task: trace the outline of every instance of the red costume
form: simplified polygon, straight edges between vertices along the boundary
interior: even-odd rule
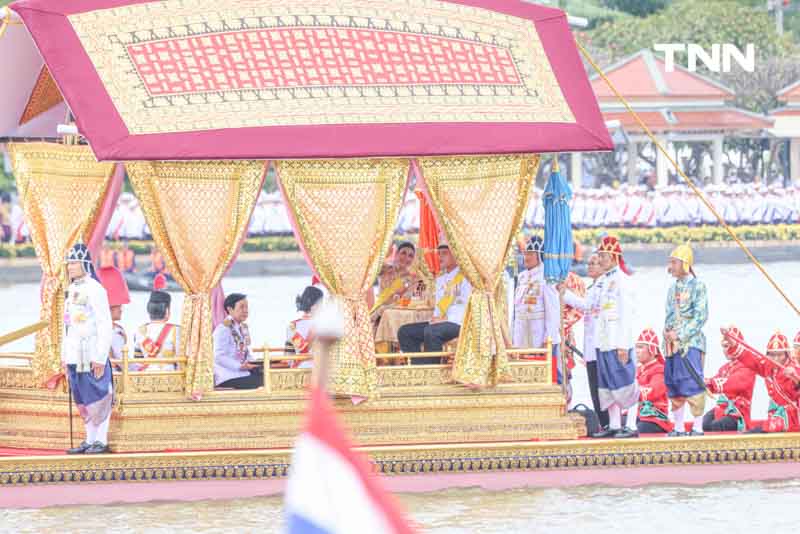
[[[756,373],[752,368],[745,366],[739,358],[745,347],[732,341],[725,350],[726,355],[733,357],[720,368],[716,375],[705,380],[706,386],[711,392],[719,395],[716,405],[713,409],[713,421],[718,421],[725,417],[730,417],[736,420],[739,432],[751,428],[751,404]],[[729,330],[730,337],[742,341],[743,337],[740,330],[734,327]]]
[[[664,362],[657,335],[652,329],[647,329],[642,332],[637,341],[637,345],[647,345],[656,354],[656,358],[647,363],[640,365],[637,370],[636,377],[640,392],[638,418],[640,422],[647,422],[657,425],[666,433],[673,429],[673,424],[668,419],[669,405],[666,387],[664,381]]]
[[[800,431],[800,414],[798,410],[798,402],[800,395],[795,382],[784,374],[784,368],[793,368],[800,375],[800,369],[790,358],[785,364],[781,365],[752,349],[741,344],[737,344],[735,350],[741,354],[737,358],[745,366],[764,378],[770,398],[767,421],[763,428],[764,432],[795,432]],[[767,352],[790,352],[788,340],[783,334],[776,333],[771,338],[767,348]]]

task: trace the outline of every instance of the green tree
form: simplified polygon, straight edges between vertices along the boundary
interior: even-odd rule
[[[696,43],[709,50],[714,43],[731,43],[743,49],[748,43],[754,43],[756,50],[755,72],[751,73],[735,68],[729,73],[718,74],[705,71],[704,65],[698,65],[702,74],[718,80],[733,91],[736,96],[732,103],[738,107],[763,114],[781,105],[776,96],[779,90],[800,78],[800,59],[789,35],[779,36],[775,30],[774,22],[767,13],[748,6],[749,0],[710,0],[702,3],[691,0],[677,0],[663,11],[644,19],[626,16],[602,24],[589,33],[593,49],[607,52],[602,65],[643,49],[652,49],[653,43]],[[780,163],[774,157],[764,158],[765,148],[772,154],[779,148],[776,143],[764,142],[760,139],[729,137],[725,143],[729,169],[741,177],[769,176]],[[685,169],[690,176],[698,172],[698,164],[707,148],[699,144],[691,147],[693,155],[686,161]],[[686,65],[686,58],[676,53],[676,63]]]
[[[671,0],[604,0],[603,3],[607,8],[623,12],[638,17],[645,17],[662,10],[668,6]]]
[[[792,49],[791,36],[779,36],[775,30],[774,22],[766,11],[759,11],[735,1],[711,0],[700,2],[693,0],[676,0],[665,9],[648,17],[621,16],[598,25],[590,34],[593,46],[607,49],[614,58],[622,57],[644,49],[651,49],[655,43],[696,43],[708,49],[715,43],[731,43],[742,49],[749,43],[754,43],[758,57],[763,58],[782,56]],[[676,53],[676,61],[685,64],[686,58]]]

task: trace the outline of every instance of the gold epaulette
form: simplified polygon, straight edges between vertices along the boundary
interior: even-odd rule
[[[232,325],[232,321],[228,318],[227,318],[223,320],[223,325],[226,327],[230,328]]]

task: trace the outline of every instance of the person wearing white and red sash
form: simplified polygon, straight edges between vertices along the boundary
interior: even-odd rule
[[[787,338],[782,334],[778,332],[773,335],[768,343],[766,356],[741,343],[729,335],[729,331],[724,328],[723,333],[732,343],[741,363],[763,378],[770,397],[767,420],[761,424],[754,423],[751,431],[760,432],[795,432],[800,431],[800,416],[798,408],[800,393],[797,388],[797,384],[800,380],[800,368],[791,361],[789,344]]]
[[[744,431],[751,428],[751,404],[756,374],[754,370],[744,365],[739,357],[743,349],[741,344],[737,344],[723,335],[722,344],[724,355],[728,360],[718,371],[714,376],[705,380],[706,387],[710,392],[718,395],[717,402],[714,408],[706,413],[703,420],[703,428],[704,432],[713,431]],[[731,327],[728,331],[729,335],[735,339],[742,341],[744,336],[737,327]]]
[[[301,317],[290,322],[287,331],[287,339],[286,343],[287,351],[297,355],[308,354],[311,352],[311,347],[314,340],[312,315],[323,298],[323,294],[321,290],[313,286],[308,286],[296,299],[297,310],[303,315]],[[291,367],[300,368],[311,368],[313,363],[310,359],[303,361],[293,361]]]
[[[130,298],[127,284],[121,272],[115,266],[106,266],[98,269],[98,276],[102,285],[106,290],[110,308],[110,312],[113,323],[110,357],[115,360],[121,360],[123,356],[123,349],[126,347],[128,339],[125,329],[120,323],[122,315],[122,306],[130,303]]]
[[[636,350],[638,366],[636,377],[640,392],[637,423],[638,434],[667,433],[673,430],[673,424],[669,420],[669,403],[666,386],[664,382],[664,359],[660,349],[658,336],[652,329],[648,328],[641,333],[636,343]]]
[[[796,335],[793,340],[793,357],[795,364],[800,365],[800,330]]]
[[[169,322],[171,307],[171,295],[163,291],[152,291],[146,308],[151,321],[140,326],[134,334],[134,358],[173,358],[177,357],[180,327]],[[172,371],[178,368],[176,363],[160,364],[145,363],[141,364],[135,364],[130,365],[131,370],[145,371]]]

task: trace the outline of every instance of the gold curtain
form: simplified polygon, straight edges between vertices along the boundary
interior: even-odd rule
[[[205,392],[213,389],[213,340],[211,291],[218,284],[234,257],[241,239],[248,227],[250,217],[259,193],[267,164],[262,161],[196,161],[176,162],[157,161],[127,163],[128,172],[156,245],[164,257],[170,273],[186,292],[183,307],[179,353],[188,357],[186,369],[186,394],[193,398],[200,398]]]
[[[366,296],[388,251],[405,190],[409,161],[400,159],[351,159],[345,160],[283,161],[277,164],[280,183],[295,226],[296,234],[321,280],[331,292],[342,300],[345,314],[345,335],[332,347],[329,388],[332,393],[369,398],[374,397],[376,390],[375,350]]]
[[[463,273],[472,286],[473,291],[468,301],[454,361],[453,379],[461,383],[481,386],[492,385],[510,378],[503,328],[507,318],[498,306],[496,294],[512,239],[520,230],[532,185],[538,168],[539,157],[535,155],[503,155],[497,156],[437,157],[419,159],[418,165],[429,195],[453,252]]]
[[[43,272],[40,316],[49,326],[36,334],[35,357],[32,364],[36,380],[43,383],[61,370],[61,347],[63,324],[63,294],[66,280],[64,268],[66,253],[78,239],[87,242],[101,207],[115,167],[114,163],[98,163],[88,146],[36,142],[8,144],[8,148],[27,227]]]

